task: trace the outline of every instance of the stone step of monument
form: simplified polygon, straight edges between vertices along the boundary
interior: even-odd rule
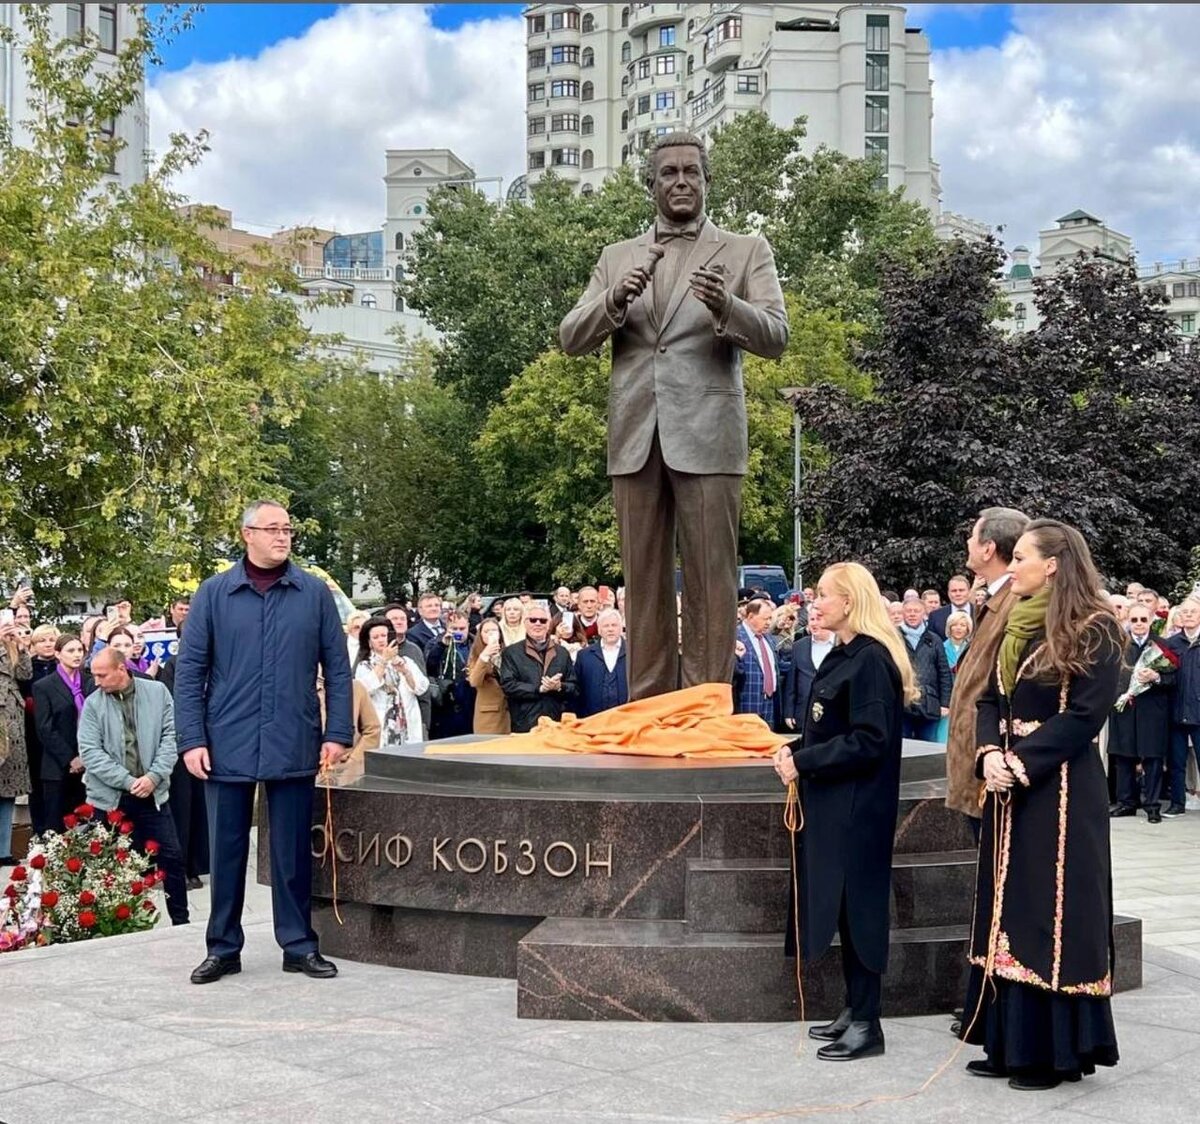
[[[698,932],[778,933],[790,923],[787,908],[792,870],[786,859],[693,859],[688,860],[685,896],[685,920]],[[947,852],[894,855],[892,881],[891,922],[897,928],[928,927],[969,923],[972,905],[977,852],[972,849]]]
[[[576,919],[546,919],[519,942],[517,955],[518,1017],[546,1019],[711,1022],[786,1021],[800,1017],[795,961],[783,957],[783,934],[702,933],[686,922]],[[893,929],[883,1000],[885,1017],[949,1014],[963,1002],[966,925]],[[843,1005],[845,990],[837,944],[802,973],[805,1019],[819,1022],[835,1017]],[[1141,921],[1118,916],[1116,925],[1117,991],[1141,987]]]

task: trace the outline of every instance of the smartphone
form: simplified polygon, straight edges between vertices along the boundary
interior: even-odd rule
[[[118,610],[116,605],[110,605],[106,611],[107,620],[111,623],[117,623],[119,616]]]
[[[10,608],[6,608],[0,611],[0,626],[9,625],[15,622],[15,612]]]

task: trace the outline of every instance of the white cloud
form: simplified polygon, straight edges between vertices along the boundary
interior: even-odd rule
[[[1196,202],[1200,188],[1200,123],[1194,109],[1200,102],[1200,70],[1195,65],[1195,45],[1200,33],[1200,5],[1015,5],[1012,31],[999,46],[941,51],[934,54],[934,152],[942,166],[943,206],[1004,227],[1006,243],[1036,246],[1037,231],[1078,206],[1104,219],[1108,225],[1132,236],[1141,262],[1200,256],[1200,231]]]
[[[279,41],[253,58],[234,58],[156,76],[148,93],[153,148],[162,152],[170,132],[209,129],[211,150],[202,163],[179,180],[178,187],[192,199],[232,209],[235,223],[281,226],[300,223],[347,231],[376,229],[385,218],[384,153],[387,148],[448,147],[473,166],[480,177],[502,176],[506,184],[522,171],[524,156],[524,25],[520,16],[468,23],[453,32],[433,28],[426,5],[351,5],[312,25],[303,36]]]

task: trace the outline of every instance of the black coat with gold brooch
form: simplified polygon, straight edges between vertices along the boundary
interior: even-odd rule
[[[800,926],[805,960],[813,960],[828,949],[837,930],[843,895],[855,950],[865,966],[881,974],[887,966],[892,855],[898,808],[902,743],[901,724],[903,704],[900,675],[887,649],[876,640],[861,634],[846,644],[837,644],[825,657],[813,681],[803,737],[790,745],[800,780],[805,826],[797,838],[801,897]],[[786,954],[795,954],[793,927],[789,920]]]
[[[1005,691],[996,668],[977,706],[977,775],[981,776],[984,751],[1000,747],[1017,780],[1005,802],[990,793],[984,808],[970,953],[972,963],[984,968],[991,948],[995,976],[1060,994],[1102,996],[1111,995],[1111,932],[1113,923],[1107,781],[1094,741],[1115,703],[1123,656],[1117,622],[1098,618],[1085,626],[1096,631],[1096,660],[1086,674],[1065,680],[1033,677],[1031,663],[1045,639],[1041,633],[1031,639],[1022,653],[1011,698]]]

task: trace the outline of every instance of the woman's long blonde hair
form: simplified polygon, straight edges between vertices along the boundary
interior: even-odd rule
[[[854,562],[841,562],[829,566],[821,576],[820,583],[829,585],[849,602],[848,627],[857,634],[868,636],[882,644],[889,653],[901,679],[903,701],[907,704],[917,702],[921,696],[912,665],[899,632],[891,623],[883,604],[879,588],[872,574],[861,564]]]

